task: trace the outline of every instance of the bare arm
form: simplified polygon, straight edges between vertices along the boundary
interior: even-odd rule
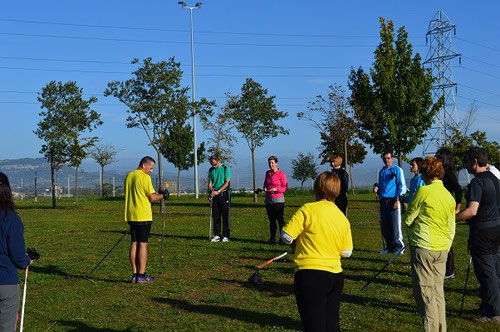
[[[161,194],[153,193],[147,196],[150,202],[153,202],[162,200],[165,197]]]
[[[456,217],[456,221],[468,220],[469,219],[475,216],[476,216],[478,210],[479,204],[479,202],[474,201],[470,201],[465,209],[457,214]]]

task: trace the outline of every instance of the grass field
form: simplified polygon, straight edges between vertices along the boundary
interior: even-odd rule
[[[231,243],[208,243],[209,209],[205,199],[173,198],[168,202],[167,208],[163,271],[160,275],[161,216],[156,214],[150,241],[148,273],[158,278],[155,284],[129,285],[130,271],[128,260],[129,237],[125,238],[94,273],[91,282],[84,277],[123,234],[127,227],[122,220],[123,200],[82,199],[77,205],[71,200],[60,200],[58,209],[52,210],[48,201],[37,202],[19,201],[17,210],[24,221],[26,244],[36,248],[43,257],[30,268],[25,323],[25,331],[294,331],[302,329],[293,294],[293,264],[290,257],[272,264],[262,272],[263,286],[258,290],[246,281],[253,272],[252,266],[286,251],[288,247],[267,245],[262,242],[268,239],[268,223],[263,203],[254,204],[249,197],[233,197]],[[346,280],[341,308],[341,324],[343,331],[420,331],[421,327],[412,293],[409,263],[409,252],[405,253],[362,293],[360,289],[391,256],[378,254],[381,244],[376,205],[371,194],[349,196],[349,213],[354,243],[354,251],[351,258],[342,261]],[[445,282],[449,331],[498,331],[498,325],[472,322],[479,304],[477,279],[471,275],[462,318],[458,314],[463,290],[468,259],[466,252],[467,227],[459,226],[454,243],[456,258],[457,278]],[[287,197],[285,215],[288,219],[301,204],[312,200],[312,196]]]

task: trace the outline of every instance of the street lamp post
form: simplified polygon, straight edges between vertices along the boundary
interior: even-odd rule
[[[201,8],[202,4],[203,3],[199,2],[194,6],[189,6],[184,2],[177,2],[185,9],[189,9],[190,13],[190,21],[191,43],[191,53],[192,75],[192,102],[195,103],[195,75],[194,52],[194,48],[193,25],[193,10]],[[198,199],[199,197],[198,168],[197,148],[196,127],[196,114],[193,108],[193,127],[194,159],[194,176],[195,194],[195,198]]]

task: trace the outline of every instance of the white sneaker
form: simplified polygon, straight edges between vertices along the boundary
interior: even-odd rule
[[[222,239],[220,237],[216,235],[217,236],[214,236],[211,240],[211,242],[218,242]]]
[[[229,238],[227,237],[223,237],[222,242],[230,242]]]

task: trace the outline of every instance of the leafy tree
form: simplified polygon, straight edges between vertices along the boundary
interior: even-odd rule
[[[253,188],[255,192],[256,186],[255,159],[255,149],[263,144],[265,139],[283,134],[287,135],[289,131],[283,127],[274,123],[278,120],[287,116],[287,112],[278,111],[274,103],[275,96],[266,97],[268,91],[262,87],[262,85],[254,81],[250,78],[247,78],[241,89],[241,95],[238,96],[227,94],[228,99],[224,111],[225,116],[243,136],[246,140],[251,152],[253,181]],[[254,193],[254,202],[257,202],[257,195]]]
[[[151,145],[157,153],[159,183],[163,184],[162,171],[162,156],[168,152],[162,149],[170,128],[175,119],[195,111],[201,118],[211,114],[214,103],[202,98],[199,102],[190,103],[187,95],[188,87],[181,87],[182,71],[178,62],[172,57],[165,61],[155,63],[148,56],[136,70],[132,72],[133,78],[122,82],[118,81],[108,82],[108,88],[104,91],[105,96],[113,96],[119,99],[128,109],[127,128],[142,128],[145,132]],[[133,59],[131,64],[139,64],[139,59]]]
[[[329,87],[329,92],[327,97],[317,96],[315,101],[311,102],[306,111],[297,113],[298,118],[308,120],[319,130],[321,139],[321,151],[322,163],[326,163],[335,155],[344,155],[344,164],[349,165],[351,184],[353,184],[352,168],[354,164],[363,162],[367,152],[363,144],[361,144],[357,138],[356,123],[353,117],[353,113],[349,106],[349,102],[344,90],[340,85],[334,84]],[[355,186],[351,185],[352,189]]]
[[[73,80],[65,83],[52,81],[41,89],[43,90],[38,95],[37,99],[41,104],[41,108],[46,109],[39,113],[42,118],[38,124],[37,128],[34,132],[39,138],[45,142],[40,151],[47,159],[51,168],[52,208],[56,208],[55,179],[55,171],[60,168],[67,162],[74,166],[80,164],[85,151],[75,148],[77,145],[85,149],[85,144],[95,140],[95,138],[81,138],[82,133],[91,131],[103,122],[100,121],[100,115],[95,111],[91,109],[91,105],[97,101],[97,98],[92,97],[87,100],[83,99],[83,93]]]
[[[161,143],[162,147],[161,150],[166,152],[163,156],[177,168],[177,193],[180,194],[181,181],[180,174],[182,170],[186,170],[193,166],[194,162],[193,153],[193,131],[190,125],[186,123],[187,115],[185,118],[177,119],[170,127],[164,142]],[[202,163],[205,158],[205,143],[201,142],[197,149],[197,158],[198,164]]]
[[[223,112],[217,113],[213,119],[205,121],[203,123],[204,130],[208,130],[211,134],[211,137],[209,141],[209,146],[207,152],[208,155],[217,155],[222,160],[226,163],[234,165],[235,161],[232,155],[232,148],[237,141],[237,138],[231,134],[231,127],[228,122],[228,120]]]
[[[352,93],[350,99],[358,124],[358,132],[361,139],[372,147],[375,153],[381,153],[388,150],[393,151],[398,159],[400,167],[404,156],[413,151],[418,144],[422,143],[426,131],[431,127],[434,117],[443,103],[442,99],[433,104],[431,90],[434,79],[429,69],[422,68],[420,55],[416,53],[414,57],[412,45],[408,41],[408,35],[403,26],[399,29],[395,40],[393,21],[386,22],[380,17],[381,28],[380,33],[381,41],[375,51],[375,59],[368,75],[361,67],[357,70],[351,69],[348,85]]]
[[[314,157],[312,153],[304,154],[299,152],[297,159],[292,161],[292,167],[293,173],[291,177],[301,182],[301,189],[302,191],[304,182],[308,179],[313,179],[317,177],[317,171],[315,162]]]
[[[100,192],[100,196],[104,198],[104,193],[103,189],[104,183],[104,167],[116,161],[116,157],[117,151],[112,145],[108,144],[99,144],[94,147],[90,153],[92,158],[100,165],[101,169],[101,177],[100,181],[101,185]]]

